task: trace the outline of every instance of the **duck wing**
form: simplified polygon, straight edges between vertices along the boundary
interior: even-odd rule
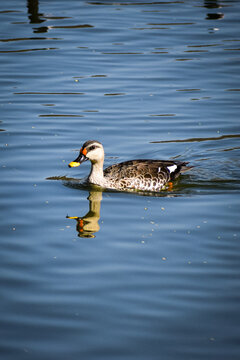
[[[133,160],[120,163],[110,166],[104,170],[104,176],[110,179],[115,179],[112,181],[123,183],[123,186],[131,187],[136,185],[136,183],[139,183],[139,186],[146,188],[156,187],[156,189],[160,189],[169,181],[176,179],[180,174],[180,173],[189,169],[186,162],[175,161],[155,160],[151,160],[139,159],[137,160]]]

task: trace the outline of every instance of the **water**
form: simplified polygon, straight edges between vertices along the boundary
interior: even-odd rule
[[[8,360],[43,359],[161,359],[165,360],[186,359],[240,359],[239,226],[239,142],[240,48],[239,1],[125,1],[117,3],[110,1],[34,1],[22,2],[11,0],[0,4],[0,68],[1,78],[0,159],[1,233],[0,310],[1,327],[0,348],[1,358]],[[68,169],[67,164],[74,159],[83,142],[95,138],[103,143],[106,153],[105,165],[136,158],[173,159],[188,161],[195,167],[174,185],[173,189],[157,195],[105,192],[81,186],[78,180],[88,174],[89,164],[85,163],[78,169]]]

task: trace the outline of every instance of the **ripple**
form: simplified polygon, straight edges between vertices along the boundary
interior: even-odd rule
[[[14,95],[82,95],[86,93],[78,92],[17,92],[19,93],[14,93]]]
[[[22,38],[0,39],[0,42],[9,42],[22,41],[37,40],[37,41],[40,40],[62,40],[62,38],[56,38],[52,37],[54,38],[48,37],[32,37],[26,38],[22,37]]]
[[[172,117],[177,115],[175,114],[151,114],[148,116],[153,117]]]
[[[160,30],[166,29],[170,29],[167,27],[135,27],[131,29],[136,30],[153,30],[162,29]]]
[[[105,93],[104,96],[121,96],[126,95],[126,93]]]
[[[83,110],[83,112],[90,113],[97,113],[100,111],[98,110]]]
[[[107,75],[103,74],[94,74],[96,75],[92,75],[86,76],[88,75],[77,76],[72,77],[75,79],[79,79],[92,78],[104,78],[108,77]]]
[[[173,140],[168,140],[152,141],[149,143],[177,143],[194,142],[199,142],[216,140],[220,140],[234,138],[240,138],[240,134],[231,134],[227,135],[223,135],[218,137],[214,137],[198,138],[179,139]]]
[[[94,28],[94,26],[89,24],[81,24],[79,25],[63,25],[55,26],[51,26],[48,28],[55,29],[68,29],[83,28]]]
[[[209,47],[213,47],[221,45],[219,44],[201,44],[199,45],[189,45],[186,47],[190,48],[194,48]]]
[[[172,4],[181,4],[184,2],[182,1],[162,1],[144,2],[117,2],[117,3],[113,1],[114,2],[94,2],[88,1],[87,4],[94,5],[102,5],[106,6],[107,5],[114,6],[118,5],[119,6],[133,6],[158,5],[162,5],[167,4],[165,5]]]
[[[222,49],[225,51],[240,51],[240,48],[231,48],[229,49]]]
[[[61,20],[68,19],[72,19],[72,17],[57,16],[42,16],[42,18],[45,18],[47,20]]]
[[[103,78],[107,77],[107,75],[103,75],[99,74],[100,75],[97,74],[95,75],[91,75],[92,78]]]
[[[102,52],[102,54],[113,55],[141,55],[145,53],[141,52]]]
[[[7,13],[22,13],[22,11],[14,10],[2,10],[4,11],[0,11],[0,14]]]
[[[196,24],[192,22],[178,23],[171,22],[169,23],[149,23],[146,25],[155,26],[182,26],[188,25],[192,25]]]
[[[207,50],[187,50],[183,52],[187,53],[205,53],[209,51]]]
[[[18,53],[25,52],[40,51],[56,50],[59,48],[55,48],[56,47],[52,48],[41,48],[29,49],[13,50],[0,51],[0,53]]]
[[[201,89],[196,89],[198,88],[194,89],[195,88],[191,89],[178,89],[175,91],[184,92],[190,92],[201,91]]]
[[[152,51],[151,54],[168,54],[168,52],[166,51]]]
[[[240,149],[240,147],[232,147],[230,148],[219,149],[217,150],[213,149],[209,149],[208,151],[212,151],[223,152],[227,152],[231,151],[238,150]]]
[[[225,91],[236,92],[240,91],[240,88],[235,88],[237,89],[225,89]]]
[[[84,115],[80,115],[68,114],[43,114],[45,115],[40,115],[37,117],[84,117]]]
[[[189,61],[194,59],[191,58],[181,58],[183,59],[178,58],[180,59],[175,59],[175,61]]]

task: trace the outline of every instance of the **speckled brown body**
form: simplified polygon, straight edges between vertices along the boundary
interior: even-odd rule
[[[95,140],[91,140],[84,143],[77,159],[69,164],[70,167],[75,167],[87,160],[91,160],[91,170],[89,175],[87,181],[92,184],[98,185],[105,188],[128,191],[128,190],[151,191],[158,192],[165,188],[168,184],[170,182],[174,180],[183,172],[192,168],[187,166],[188,162],[157,160],[144,160],[146,159],[133,160],[115,164],[103,170],[104,156],[104,150],[102,144]]]
[[[186,168],[187,163],[179,162],[174,162],[177,166],[175,172],[171,174],[167,166],[171,167],[174,163],[171,161],[149,160],[132,160],[110,166],[104,170],[104,178],[106,182],[106,187],[111,188],[122,190],[129,189],[134,189],[144,191],[161,191],[166,185],[169,181],[173,181],[175,179],[180,175],[180,170],[184,171],[183,167]]]

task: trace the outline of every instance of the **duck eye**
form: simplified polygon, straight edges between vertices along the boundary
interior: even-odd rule
[[[94,145],[93,145],[89,148],[89,151],[93,150],[97,147]]]

